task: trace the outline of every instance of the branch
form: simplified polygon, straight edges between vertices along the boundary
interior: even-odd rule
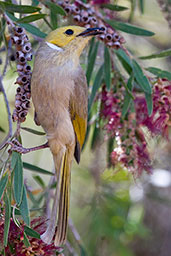
[[[0,74],[0,90],[3,94],[5,102],[8,115],[8,117],[9,131],[6,137],[2,143],[0,145],[0,150],[4,147],[9,139],[10,138],[12,137],[12,122],[10,109],[9,104],[5,90],[2,83],[2,77]]]

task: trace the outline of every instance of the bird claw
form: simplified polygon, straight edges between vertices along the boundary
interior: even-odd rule
[[[18,140],[14,139],[13,141],[8,142],[8,144],[12,147],[9,149],[9,153],[10,152],[14,151],[20,153],[20,154],[24,154],[34,151],[48,147],[48,142],[42,145],[36,147],[30,148],[25,148],[22,146],[23,145],[19,143]]]
[[[30,149],[25,148],[22,146],[23,145],[19,143],[18,140],[14,139],[13,141],[7,143],[12,147],[8,150],[11,152],[13,151],[17,152],[21,154],[25,154],[31,151],[30,150]]]

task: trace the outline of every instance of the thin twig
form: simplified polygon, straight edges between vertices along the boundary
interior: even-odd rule
[[[12,29],[13,28],[16,26],[14,24],[8,16],[4,13],[3,14],[3,15],[5,19],[6,20],[8,25],[11,25]]]
[[[5,146],[7,142],[12,136],[12,124],[11,113],[10,109],[9,104],[5,90],[2,83],[2,76],[0,76],[0,90],[3,94],[6,106],[8,117],[9,131],[6,137],[2,143],[0,145],[0,150]]]

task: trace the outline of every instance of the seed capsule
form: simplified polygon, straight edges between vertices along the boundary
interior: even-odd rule
[[[27,43],[22,47],[22,51],[25,53],[26,53],[30,52],[31,48],[31,44],[29,42]]]
[[[16,27],[18,28],[15,28],[15,35],[19,36],[23,34],[24,34],[24,29],[20,27]]]

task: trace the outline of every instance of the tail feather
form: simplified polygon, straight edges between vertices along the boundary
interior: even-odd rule
[[[68,152],[67,150],[64,157],[63,174],[62,172],[61,187],[61,191],[59,200],[58,219],[56,235],[55,236],[55,240],[54,244],[57,246],[58,246],[65,243],[66,239],[68,222],[69,207],[69,203],[70,185],[70,163],[68,157]]]
[[[68,221],[69,203],[70,181],[70,163],[68,160],[68,150],[65,151],[60,153],[62,154],[54,155],[55,168],[57,173],[57,185],[51,215],[50,221],[49,219],[47,230],[41,235],[41,239],[46,243],[49,244],[51,243],[55,233],[56,224],[57,220],[57,216],[58,214],[57,232],[56,230],[55,241],[55,246],[59,246],[65,243],[67,230]]]

